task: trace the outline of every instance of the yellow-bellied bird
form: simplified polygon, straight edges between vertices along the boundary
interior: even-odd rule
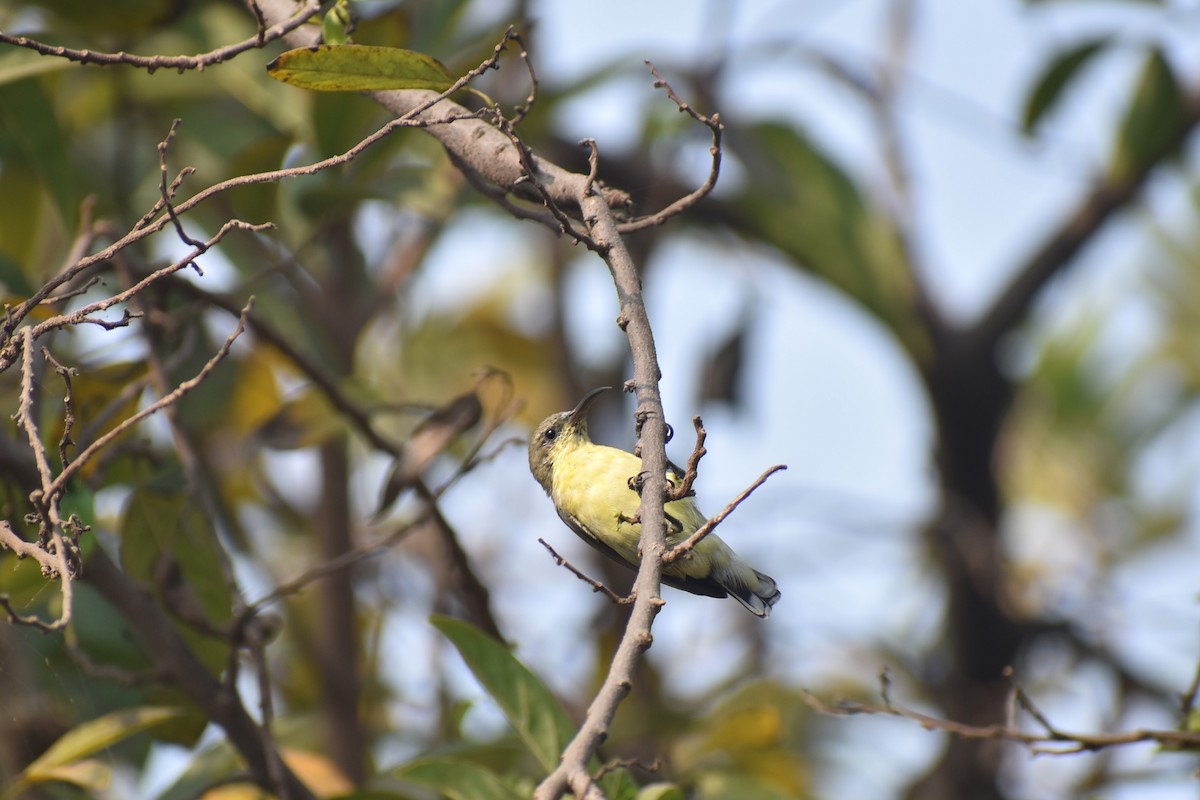
[[[641,525],[633,521],[640,505],[640,496],[630,485],[641,470],[641,459],[622,450],[593,443],[588,436],[586,409],[607,386],[587,394],[573,410],[551,415],[538,426],[529,439],[530,470],[552,500],[561,519],[585,542],[619,563],[634,569],[638,567]],[[696,594],[720,598],[731,596],[758,617],[766,617],[781,595],[773,579],[749,566],[719,537],[712,533],[695,545],[689,555],[664,565],[662,580],[664,584]],[[705,523],[707,519],[690,496],[664,504],[668,546],[678,545]],[[678,486],[682,480],[682,471],[670,464],[667,477],[670,486]]]

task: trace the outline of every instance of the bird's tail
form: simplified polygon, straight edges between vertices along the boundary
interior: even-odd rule
[[[738,576],[732,580],[721,581],[721,584],[731,596],[752,613],[761,618],[765,618],[769,616],[771,609],[780,599],[781,595],[774,579],[756,570],[749,569],[755,578],[749,581],[748,576]]]

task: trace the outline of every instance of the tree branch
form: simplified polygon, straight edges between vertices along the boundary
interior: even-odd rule
[[[96,547],[88,559],[85,578],[129,623],[145,642],[147,654],[153,659],[155,673],[164,676],[198,706],[205,715],[222,728],[233,746],[245,761],[256,783],[269,791],[285,791],[292,800],[316,800],[311,791],[279,760],[279,756],[232,689],[221,684],[197,658],[194,652],[152,598],[115,565],[102,548]],[[279,775],[279,785],[272,780],[273,775]]]
[[[612,602],[617,605],[627,605],[633,602],[637,595],[633,594],[622,596],[610,589],[602,582],[590,577],[557,552],[552,546],[540,537],[538,541],[547,550],[558,565],[568,570],[580,580],[591,586],[594,592],[602,593]]]
[[[606,677],[589,708],[580,729],[564,751],[558,767],[535,789],[534,800],[556,800],[569,789],[581,800],[602,800],[603,796],[588,769],[588,763],[605,739],[620,702],[628,695],[637,658],[652,644],[651,627],[664,602],[660,595],[662,557],[666,549],[664,504],[667,488],[666,429],[658,383],[661,376],[653,335],[642,296],[640,277],[617,228],[611,209],[602,195],[593,190],[577,198],[588,233],[589,246],[605,260],[616,288],[620,310],[617,323],[625,330],[633,354],[634,376],[643,470],[646,474],[639,511],[642,527],[640,547],[642,558],[633,590],[635,599],[629,620]]]
[[[746,499],[772,475],[777,472],[787,469],[786,465],[780,464],[772,467],[763,472],[751,485],[742,492],[720,512],[708,520],[684,541],[665,552],[663,557],[664,563],[670,563],[686,556],[700,542],[705,538]]]
[[[190,56],[144,56],[122,52],[112,53],[99,52],[88,49],[79,50],[51,45],[23,36],[15,36],[0,32],[0,43],[28,49],[45,56],[59,57],[86,65],[125,65],[145,69],[151,74],[159,69],[175,69],[182,73],[189,70],[201,71],[209,66],[229,60],[246,51],[263,47],[300,27],[320,11],[320,0],[306,0],[302,6],[293,6],[294,15],[268,28],[262,28],[262,18],[251,0],[251,9],[259,20],[259,29],[253,37],[206,53]]]
[[[709,174],[700,186],[688,194],[679,198],[658,212],[617,225],[619,232],[623,234],[635,232],[663,224],[669,219],[692,207],[711,192],[719,178],[722,156],[722,138],[724,127],[720,120],[720,115],[715,113],[711,117],[700,114],[690,105],[679,98],[671,86],[661,75],[653,64],[648,61],[646,63],[655,79],[654,87],[664,89],[669,99],[676,104],[680,113],[686,113],[694,120],[709,128],[712,138],[709,152],[712,159]]]
[[[853,701],[826,702],[807,690],[802,690],[799,697],[811,708],[821,715],[843,717],[862,715],[892,716],[912,720],[926,730],[945,732],[962,739],[979,740],[1002,740],[1029,745],[1035,754],[1064,755],[1101,750],[1113,747],[1144,742],[1155,742],[1166,748],[1200,750],[1200,733],[1187,731],[1146,729],[1142,728],[1116,733],[1089,733],[1067,732],[1051,725],[1018,689],[1013,696],[1019,706],[1028,712],[1044,730],[1029,731],[1018,728],[1015,719],[988,725],[973,725],[939,718],[887,702],[883,705]]]
[[[443,124],[448,119],[474,116],[461,106],[432,91],[408,90],[375,92],[369,95],[398,117],[409,117],[415,122],[424,122],[427,131],[441,142],[451,158],[468,176],[472,183],[481,180],[524,199],[542,203],[542,198],[528,182],[527,172],[515,145],[503,132],[482,119],[464,119],[454,124]],[[547,189],[553,201],[563,208],[577,208],[586,178],[534,155],[532,163],[537,178]],[[290,0],[260,0],[259,5],[266,19],[272,23],[287,17],[294,8]],[[289,33],[285,38],[292,47],[305,47],[318,43],[319,32],[306,26]],[[602,192],[609,206],[618,207],[628,206],[629,198],[625,193],[605,188]]]

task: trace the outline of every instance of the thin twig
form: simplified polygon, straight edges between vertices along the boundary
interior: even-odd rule
[[[1047,725],[1042,718],[1037,721],[1046,728],[1045,732],[1024,731],[1011,724],[972,725],[936,717],[907,708],[893,705],[879,705],[854,701],[826,702],[807,690],[802,690],[799,697],[813,710],[823,715],[841,717],[863,715],[894,716],[914,721],[926,730],[944,732],[963,739],[980,740],[1001,740],[1030,745],[1037,754],[1064,755],[1144,742],[1155,742],[1167,748],[1196,750],[1200,749],[1200,732],[1146,729],[1141,728],[1119,733],[1090,733],[1068,732]],[[1044,745],[1065,745],[1062,747],[1048,747]]]
[[[247,604],[242,613],[243,621],[234,623],[235,627],[241,625],[268,606],[286,597],[296,594],[314,582],[346,569],[368,558],[390,549],[414,530],[416,526],[425,520],[430,512],[426,510],[410,521],[398,527],[390,533],[376,540],[363,544],[304,570],[294,577],[281,583],[261,597]]]
[[[708,117],[699,113],[687,103],[680,99],[668,82],[664,79],[651,62],[646,62],[655,80],[654,87],[664,89],[669,99],[675,103],[681,113],[685,113],[697,122],[707,127],[711,134],[712,142],[709,149],[711,159],[709,172],[704,182],[697,189],[673,202],[658,212],[631,220],[617,226],[618,233],[625,234],[635,232],[663,224],[668,220],[693,206],[712,191],[719,179],[722,157],[722,140],[724,127],[717,112]]]
[[[619,302],[618,323],[629,339],[634,369],[633,387],[638,397],[637,421],[642,457],[642,471],[646,473],[638,514],[642,522],[640,545],[642,557],[634,584],[635,602],[607,674],[595,696],[576,735],[562,752],[559,764],[535,789],[534,800],[556,800],[571,790],[579,800],[603,800],[603,795],[590,775],[589,763],[606,736],[618,707],[630,691],[637,660],[652,643],[652,624],[663,604],[660,588],[666,542],[665,502],[667,487],[666,428],[659,389],[660,369],[637,268],[619,232],[612,210],[603,194],[592,185],[578,197],[582,217],[588,228],[584,243],[603,258],[612,276]]]
[[[72,433],[76,420],[74,414],[74,405],[72,385],[72,378],[78,374],[77,369],[65,367],[54,358],[47,347],[41,348],[43,357],[63,379],[65,385],[64,408],[64,428],[60,438],[59,447],[60,465],[65,468],[71,462],[66,450],[75,444],[72,438]]]
[[[656,758],[652,763],[646,764],[635,758],[613,758],[602,765],[593,776],[593,780],[598,782],[608,774],[621,769],[631,770],[636,769],[649,774],[657,773],[662,767],[662,759]]]
[[[172,391],[128,418],[90,444],[71,464],[67,466],[49,486],[46,491],[47,497],[57,497],[63,492],[66,483],[81,466],[86,463],[94,454],[146,418],[175,403],[202,383],[216,367],[228,354],[234,342],[245,330],[246,318],[253,305],[254,300],[252,296],[243,309],[236,327],[217,351],[193,378],[181,383]]]
[[[558,566],[565,568],[582,581],[590,585],[595,593],[603,593],[609,600],[618,605],[629,605],[637,598],[635,592],[623,596],[618,594],[599,581],[589,576],[558,553],[543,539],[539,537],[538,542],[543,545],[553,558]]]
[[[42,55],[58,57],[87,65],[125,65],[145,69],[151,74],[160,69],[175,69],[182,73],[189,70],[201,71],[209,66],[229,60],[246,51],[259,48],[297,29],[320,11],[320,3],[316,0],[308,0],[292,17],[274,26],[264,29],[264,19],[261,11],[254,2],[249,3],[257,20],[257,30],[254,36],[246,40],[211,51],[193,56],[145,56],[121,52],[111,53],[99,52],[88,49],[79,50],[46,44],[25,36],[16,36],[0,33],[0,42],[35,51]]]
[[[558,231],[591,248],[590,239],[563,210],[546,184],[538,176],[538,169],[535,157],[531,149],[517,133],[511,121],[504,117],[499,109],[494,109],[492,120],[495,126],[507,135],[515,148],[524,171],[520,182],[532,188],[556,223]],[[591,183],[586,183],[587,190],[591,192]]]
[[[196,249],[202,255],[208,248],[207,244],[197,240],[187,234],[172,202],[172,198],[176,189],[186,173],[182,171],[169,186],[167,176],[167,151],[177,132],[182,120],[176,117],[172,122],[165,138],[158,144],[157,149],[160,166],[160,200],[179,238],[187,245]],[[188,263],[202,276],[202,271],[194,261]]]
[[[530,80],[530,88],[523,105],[516,106],[511,121],[514,126],[520,124],[536,103],[538,94],[539,82],[530,56],[524,40],[511,25],[506,34],[506,40],[511,40],[520,45],[519,57],[524,65]]]
[[[699,462],[707,452],[705,447],[706,433],[701,417],[697,415],[692,419],[696,435],[696,443],[688,460],[686,468],[681,481],[679,485],[669,489],[668,500],[678,500],[695,495],[693,488],[694,482],[698,476],[698,470]]]
[[[19,425],[25,432],[37,466],[41,488],[31,493],[30,500],[34,506],[39,526],[38,544],[24,542],[6,522],[0,525],[0,540],[19,555],[34,555],[45,575],[58,577],[61,586],[62,608],[57,618],[47,624],[35,616],[20,615],[12,606],[6,596],[0,596],[0,602],[11,623],[35,627],[45,632],[61,630],[69,624],[73,614],[73,564],[77,564],[77,557],[73,552],[68,559],[68,546],[60,531],[63,523],[60,517],[58,499],[52,489],[53,485],[48,456],[32,413],[34,378],[33,348],[34,338],[30,327],[22,330],[21,388],[16,417]]]
[[[585,138],[578,143],[582,146],[588,148],[589,153],[588,157],[589,171],[585,181],[584,191],[589,194],[592,192],[598,177],[599,165],[599,155],[598,144],[594,138]]]
[[[415,106],[402,116],[390,121],[343,153],[306,165],[235,177],[212,185],[173,207],[173,212],[154,218],[166,205],[162,191],[155,205],[130,231],[101,251],[81,259],[46,283],[28,299],[8,311],[4,325],[0,330],[0,343],[6,343],[0,351],[0,371],[6,369],[15,357],[15,344],[6,341],[29,313],[63,284],[77,277],[92,267],[109,260],[126,247],[159,231],[204,201],[236,187],[274,182],[290,178],[309,175],[350,162],[371,146],[401,128],[425,128],[478,118],[486,111],[465,111],[436,118],[421,118],[423,113],[496,65],[498,56],[494,54],[478,66],[462,76],[444,91]],[[77,323],[85,314],[82,309],[71,315],[57,317],[38,326],[39,334],[47,329]],[[230,225],[257,231],[267,230],[269,226],[253,226],[237,221],[231,221],[218,233],[222,237]],[[169,197],[189,172],[186,168],[167,188],[165,196]],[[174,271],[188,265],[199,254],[194,252],[177,264],[167,271]],[[203,243],[201,249],[211,248],[219,239],[215,237]],[[124,300],[109,297],[104,308]]]
[[[742,492],[719,513],[711,518],[685,540],[664,553],[663,558],[664,563],[670,563],[688,555],[695,546],[706,537],[746,499],[773,474],[779,471],[787,469],[786,465],[780,464],[772,467],[762,473],[755,482]]]

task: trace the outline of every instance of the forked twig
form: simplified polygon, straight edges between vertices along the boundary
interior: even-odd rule
[[[655,80],[654,87],[664,89],[669,99],[676,104],[680,113],[684,113],[710,130],[712,141],[709,150],[711,158],[710,169],[705,181],[694,191],[676,200],[658,212],[622,223],[617,226],[618,233],[625,234],[660,225],[693,206],[713,190],[719,177],[722,158],[722,140],[724,127],[717,112],[709,116],[700,114],[692,106],[680,99],[668,82],[664,79],[653,64],[647,60],[647,64]]]
[[[684,541],[666,551],[662,556],[664,563],[670,563],[688,555],[692,549],[706,537],[746,499],[774,473],[787,469],[786,465],[780,464],[772,467],[763,472],[750,486],[741,493],[720,512],[711,518]]]
[[[590,577],[558,553],[543,539],[539,537],[538,542],[544,546],[554,559],[557,565],[565,568],[582,581],[590,585],[594,592],[602,593],[616,605],[627,605],[633,603],[636,599],[636,591],[624,596],[618,594],[599,581]]]
[[[16,36],[0,33],[0,42],[31,50],[45,56],[59,57],[78,63],[104,66],[109,65],[125,65],[145,69],[151,74],[159,69],[175,69],[182,73],[189,70],[201,71],[209,66],[227,61],[244,52],[261,47],[297,29],[320,11],[320,0],[307,0],[292,17],[267,29],[261,10],[254,1],[249,4],[256,18],[257,28],[255,35],[251,38],[204,53],[191,56],[144,56],[122,52],[110,53],[86,49],[80,50],[47,44],[24,36]]]

